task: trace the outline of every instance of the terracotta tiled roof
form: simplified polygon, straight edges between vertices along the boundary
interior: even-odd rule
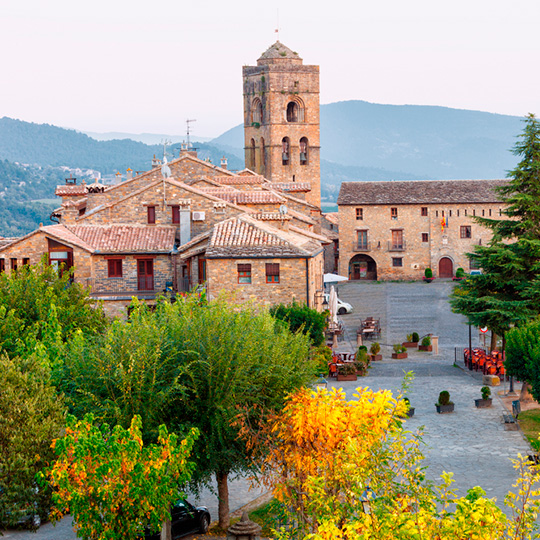
[[[174,248],[175,240],[175,227],[167,226],[110,225],[104,226],[88,225],[77,225],[68,227],[72,233],[93,247],[96,252],[105,253],[125,253],[132,252],[143,253],[170,252]]]
[[[234,185],[257,184],[263,184],[265,181],[264,177],[257,175],[235,175],[233,176],[215,176],[213,179],[220,184],[225,185]]]
[[[285,192],[307,192],[311,191],[311,184],[308,182],[270,182],[266,184],[269,188]]]
[[[290,215],[277,212],[262,212],[258,213],[251,214],[252,217],[260,221],[289,221],[293,218]]]
[[[7,246],[14,242],[14,241],[18,240],[19,237],[0,237],[0,248],[3,247]]]
[[[324,213],[323,216],[331,223],[335,225],[339,225],[339,213],[337,212],[333,212],[329,213]]]
[[[285,202],[283,198],[276,193],[269,191],[246,191],[226,189],[219,190],[212,188],[201,188],[201,191],[227,201],[234,204],[279,204]]]
[[[56,187],[55,194],[57,196],[83,196],[87,194],[87,186],[83,184],[77,185],[59,185]]]
[[[439,180],[435,181],[401,181],[379,182],[342,182],[337,205],[356,205],[419,204],[449,204],[472,203],[493,203],[500,202],[500,198],[494,188],[506,184],[507,180]]]

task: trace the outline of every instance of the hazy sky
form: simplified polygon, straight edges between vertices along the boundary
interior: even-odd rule
[[[255,0],[89,0],[0,0],[0,115],[91,131],[116,131],[184,134],[186,118],[195,118],[194,135],[215,136],[242,121],[242,65],[255,65],[260,54],[276,40],[277,13],[279,8],[280,41],[299,53],[305,63],[321,65],[321,104],[353,99],[396,104],[430,104],[516,115],[540,111],[540,77],[539,0],[424,0],[284,1],[262,2]]]

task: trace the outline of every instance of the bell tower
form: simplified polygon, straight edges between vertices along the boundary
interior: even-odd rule
[[[312,188],[306,195],[306,200],[320,208],[320,122],[319,99],[319,66],[305,65],[297,53],[277,41],[257,61],[257,66],[243,66],[244,91],[244,108],[245,160],[246,167],[264,176],[272,182],[290,183],[295,182],[308,182]]]

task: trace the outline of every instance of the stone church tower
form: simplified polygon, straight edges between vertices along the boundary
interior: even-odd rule
[[[264,176],[273,182],[291,183],[296,182],[309,182],[312,190],[306,194],[306,201],[320,207],[320,123],[319,100],[319,66],[305,65],[297,53],[277,41],[257,60],[257,66],[243,66],[244,92],[244,112],[245,158],[246,167]]]

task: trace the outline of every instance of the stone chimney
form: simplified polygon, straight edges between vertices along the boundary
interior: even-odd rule
[[[152,164],[152,168],[156,168],[160,166],[161,164],[161,160],[157,159],[155,154],[153,155]]]
[[[73,224],[76,220],[79,215],[79,212],[76,205],[73,201],[67,201],[62,204],[61,219],[61,224]]]
[[[221,158],[220,167],[223,169],[227,170],[228,162],[227,158],[224,156]]]
[[[133,172],[131,168],[128,168],[126,171],[126,181],[132,179],[133,177]]]
[[[121,182],[122,178],[122,176],[120,172],[118,171],[115,175],[115,184],[119,184]]]
[[[193,156],[193,157],[197,157],[197,150],[187,143],[186,142],[182,142],[181,144],[179,156],[183,156],[181,155],[186,154]]]

